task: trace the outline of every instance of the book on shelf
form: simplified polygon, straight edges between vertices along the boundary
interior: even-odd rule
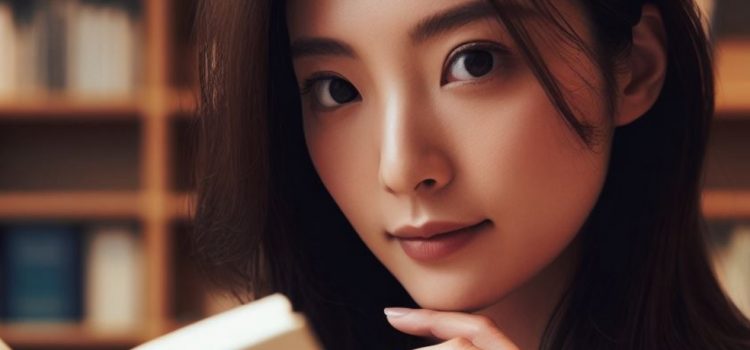
[[[130,225],[114,223],[99,224],[90,228],[87,235],[85,277],[85,314],[84,321],[87,327],[100,333],[112,333],[133,331],[138,327],[143,317],[144,293],[145,289],[144,280],[145,276],[142,263],[144,259],[138,234]]]
[[[79,96],[119,97],[131,95],[136,87],[141,69],[142,31],[138,1],[122,0],[32,0],[14,1],[0,0],[0,47],[4,48],[0,60],[0,98],[21,95],[35,95],[49,93]]]
[[[727,293],[741,311],[746,315],[750,316],[750,225],[737,225],[732,228],[726,247],[721,255],[721,272],[723,285]]]
[[[6,95],[12,93],[17,84],[16,80],[17,76],[16,71],[17,67],[16,58],[17,60],[16,46],[17,48],[15,27],[13,21],[13,12],[9,3],[5,2],[0,2],[0,47],[4,52],[0,56],[0,90],[0,95]]]
[[[82,263],[80,251],[80,236],[74,227],[69,225],[47,224],[16,224],[8,226],[2,236],[2,252],[0,256],[2,270],[2,300],[2,320],[8,322],[75,322],[80,320],[82,313],[81,273]]]
[[[69,89],[71,93],[82,95],[125,95],[129,93],[136,83],[136,62],[138,23],[132,20],[131,14],[124,8],[120,6],[101,6],[83,5],[73,2],[70,17],[77,19],[67,27],[72,37],[68,59],[69,63],[68,70],[70,77]]]
[[[88,225],[47,222],[7,223],[0,234],[0,321],[7,323],[17,323],[22,322],[27,324],[80,322],[95,333],[130,333],[140,326],[144,316],[145,282],[144,258],[141,239],[134,224],[117,222],[92,223]]]

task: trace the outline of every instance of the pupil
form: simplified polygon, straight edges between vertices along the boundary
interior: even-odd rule
[[[467,53],[464,60],[464,64],[466,69],[472,76],[477,77],[484,75],[490,72],[493,66],[493,57],[489,52],[485,51],[475,50],[477,51],[471,51]]]
[[[356,90],[351,84],[344,80],[340,79],[332,79],[329,86],[329,92],[334,101],[340,104],[343,103],[349,102],[356,98],[357,94]]]

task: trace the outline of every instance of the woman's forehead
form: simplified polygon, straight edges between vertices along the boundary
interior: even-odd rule
[[[503,27],[509,18],[515,24],[522,22],[524,27],[533,28],[528,39],[557,51],[561,48],[552,48],[569,39],[570,35],[561,35],[560,31],[566,31],[585,42],[590,42],[591,38],[588,22],[576,1],[563,0],[547,5],[532,4],[528,1],[500,0],[340,0],[291,0],[287,7],[287,22],[293,60],[308,57],[352,58],[358,60],[373,60],[377,63],[399,51],[403,58],[427,47],[425,44],[438,43],[441,36],[449,36],[463,32],[463,36],[488,32],[507,45],[514,45]]]
[[[363,31],[375,29],[383,30],[386,25],[391,29],[402,29],[415,26],[420,19],[452,7],[482,3],[486,5],[484,1],[469,0],[413,1],[402,1],[386,0],[382,1],[334,0],[291,0],[287,8],[287,18],[291,35],[322,35],[354,30]]]
[[[498,12],[515,19],[536,19],[541,18],[535,5],[525,1],[454,0],[290,0],[287,6],[287,22],[291,41],[303,37],[318,37],[349,36],[387,38],[408,36],[410,40],[416,43],[442,31],[450,30],[475,21],[492,17],[497,18]],[[556,14],[568,17],[577,11],[570,1],[559,1],[554,4]]]

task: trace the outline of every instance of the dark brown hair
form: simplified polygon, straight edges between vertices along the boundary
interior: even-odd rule
[[[199,3],[197,26],[201,79],[197,182],[198,199],[192,235],[196,256],[213,280],[241,295],[263,296],[278,291],[290,297],[296,309],[306,314],[326,349],[402,349],[428,345],[423,339],[405,335],[389,327],[382,313],[383,306],[417,306],[398,282],[367,249],[320,182],[305,148],[298,91],[289,53],[284,1],[204,0]],[[596,34],[596,47],[587,47],[575,33],[570,32],[550,0],[529,0],[569,41],[591,55],[605,77],[608,100],[613,107],[614,76],[619,60],[630,50],[633,26],[639,21],[643,3],[653,3],[661,12],[667,37],[668,65],[663,91],[652,109],[633,123],[615,130],[607,178],[599,200],[579,234],[581,260],[571,285],[559,303],[543,337],[543,349],[750,349],[750,325],[721,289],[710,266],[703,235],[707,227],[699,209],[703,161],[713,111],[714,91],[709,46],[692,0],[580,0]],[[592,129],[578,122],[559,85],[537,53],[526,23],[498,11],[498,19],[505,25],[560,114],[583,140],[590,142]]]

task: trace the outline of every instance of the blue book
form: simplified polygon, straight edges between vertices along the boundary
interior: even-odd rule
[[[75,227],[66,225],[40,224],[10,225],[2,236],[3,244],[0,244],[2,264],[2,299],[3,319],[10,322],[55,322],[80,321],[82,314],[82,270],[81,235]]]

